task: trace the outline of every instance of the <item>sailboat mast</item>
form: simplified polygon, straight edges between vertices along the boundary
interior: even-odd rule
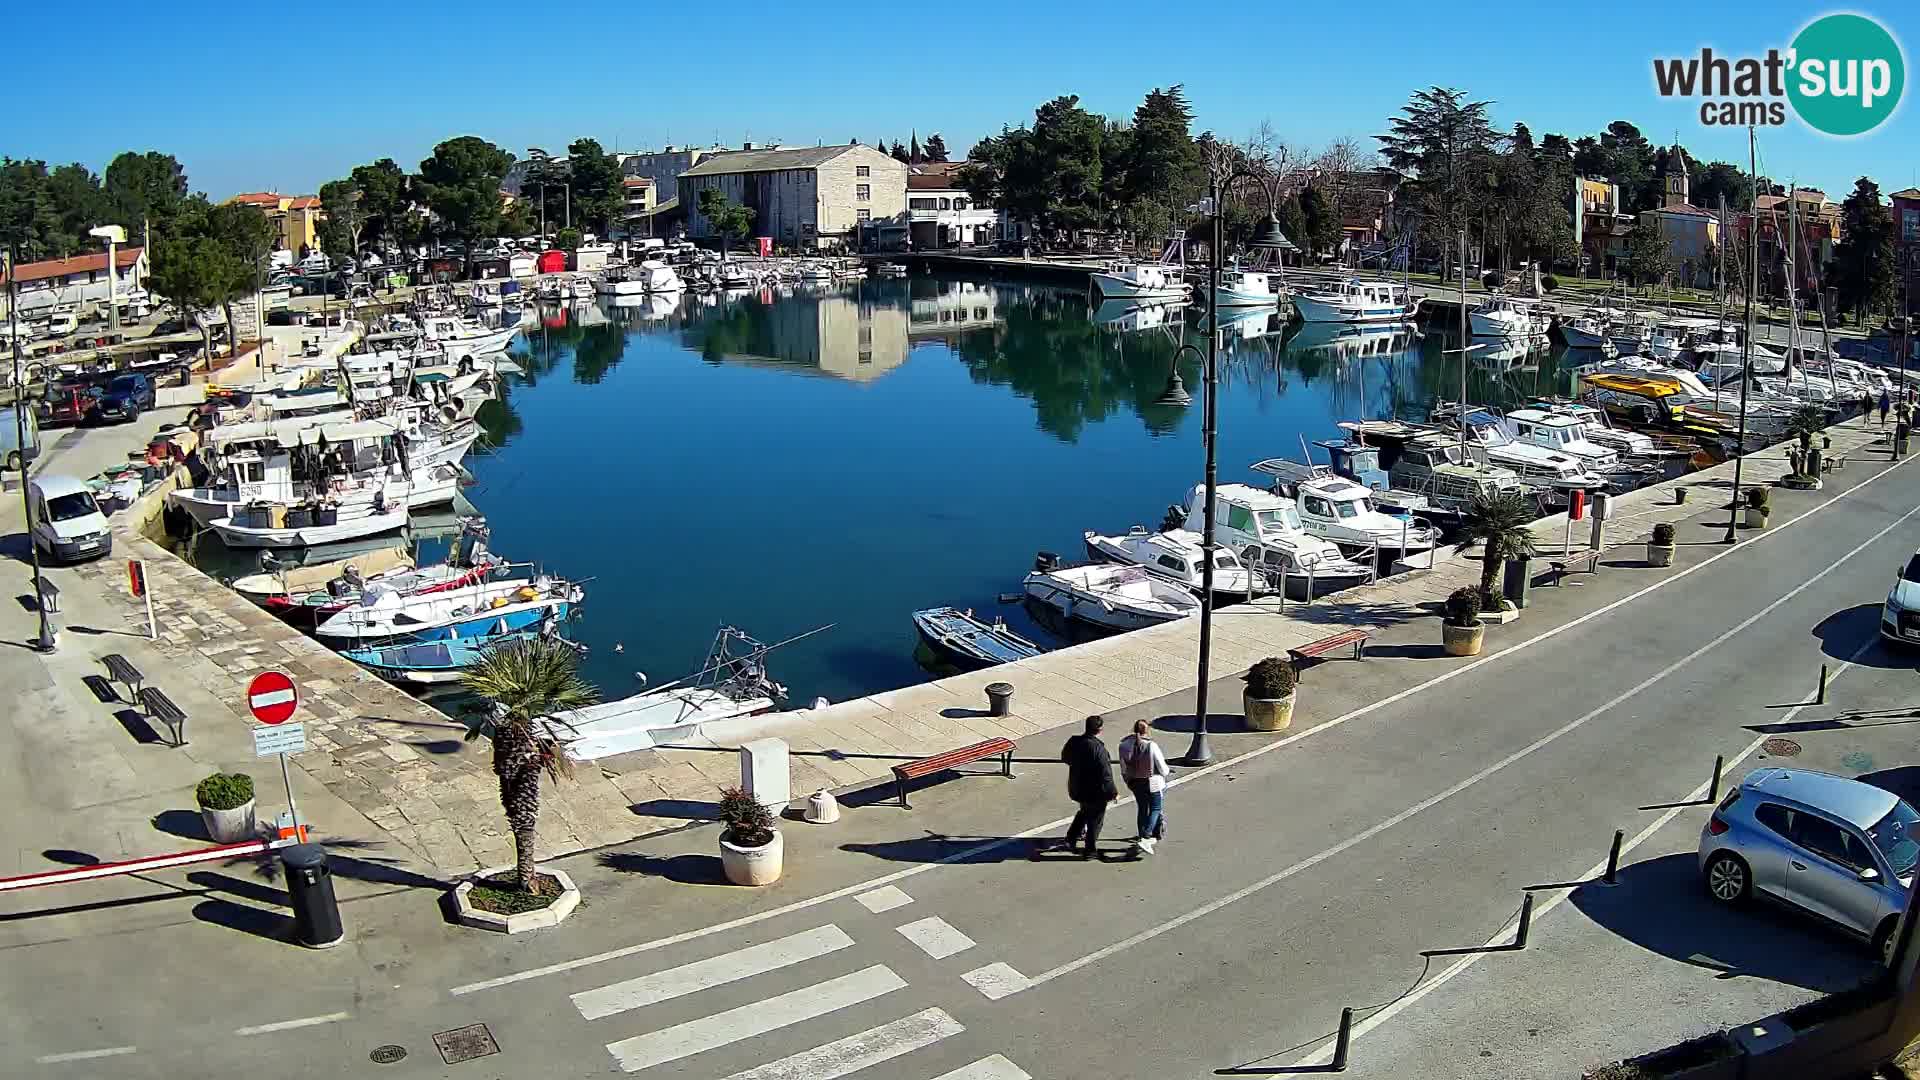
[[[1754,299],[1758,289],[1757,236],[1758,228],[1756,183],[1750,196],[1750,214],[1748,243],[1749,265],[1749,286],[1745,302],[1745,318],[1746,330],[1742,346],[1739,423],[1734,453],[1733,501],[1725,541],[1730,544],[1736,541],[1737,516],[1742,492],[1741,481],[1747,423],[1748,390],[1755,330]],[[1750,176],[1757,176],[1757,136],[1755,127],[1749,126]]]
[[[1720,252],[1715,261],[1716,288],[1719,298],[1719,323],[1715,335],[1723,342],[1727,315],[1727,281],[1725,273],[1725,265],[1729,235],[1727,226],[1725,194],[1723,190],[1718,197]],[[1715,402],[1713,407],[1718,414],[1723,377],[1716,371],[1714,381]],[[1720,355],[1716,349],[1715,356]]]
[[[1798,252],[1798,237],[1796,201],[1793,196],[1795,185],[1790,182],[1788,189],[1787,253],[1785,263],[1789,304],[1789,330],[1784,373],[1789,383],[1795,367],[1795,352],[1798,340],[1797,276]],[[1805,364],[1800,364],[1804,393],[1807,383]]]
[[[1468,384],[1467,371],[1470,340],[1468,330],[1466,257],[1467,251],[1467,231],[1463,223],[1459,236],[1460,280],[1459,327],[1460,335],[1460,408],[1458,440],[1459,452],[1465,461],[1466,422],[1465,418],[1468,401]]]

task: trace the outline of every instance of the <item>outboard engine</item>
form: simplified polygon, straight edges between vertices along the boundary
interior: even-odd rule
[[[471,521],[465,527],[460,538],[456,555],[456,561],[460,566],[471,567],[478,565],[486,556],[488,531],[483,521]]]
[[[1060,558],[1056,553],[1045,551],[1039,551],[1036,556],[1034,563],[1034,572],[1047,573],[1060,569],[1062,565]]]

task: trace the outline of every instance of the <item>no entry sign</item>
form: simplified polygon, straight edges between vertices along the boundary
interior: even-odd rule
[[[278,671],[266,671],[256,676],[249,685],[247,692],[249,708],[254,718],[265,724],[276,725],[290,719],[298,707],[298,692],[290,676]]]

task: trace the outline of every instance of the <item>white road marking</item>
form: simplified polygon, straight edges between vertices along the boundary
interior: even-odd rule
[[[660,1030],[606,1045],[623,1072],[634,1072],[717,1048],[868,1001],[908,985],[885,965],[876,965],[827,981]]]
[[[1349,1039],[1357,1039],[1374,1030],[1489,955],[1483,952],[1464,955],[1433,978],[1354,1025]],[[1648,840],[1684,811],[1693,807],[1683,805],[1670,808],[1622,845],[1621,852],[1623,857]],[[1723,777],[1758,749],[1772,736],[1763,733],[1725,763]],[[1575,890],[1559,890],[1534,908],[1533,919],[1538,920],[1567,900]],[[1854,662],[1877,642],[1870,638],[1835,670],[1829,681],[1829,685],[1854,666]],[[1332,1048],[1329,1044],[1296,1061],[1295,1068],[1331,1062]],[[1517,915],[1486,941],[1486,948],[1510,942],[1517,928]],[[1711,787],[1710,779],[1697,787],[1681,802],[1696,803],[1705,798]],[[1608,860],[1601,860],[1577,880],[1596,880],[1605,872]],[[1788,711],[1776,723],[1790,723],[1808,704],[1801,704]]]
[[[237,1036],[249,1036],[322,1025],[348,1020],[352,1017],[350,1012],[338,1012],[252,1026],[235,1028],[233,1034]]]
[[[52,1064],[134,1054],[137,1048],[133,1045],[108,1048],[43,1055],[35,1059],[37,1064]]]
[[[645,976],[574,994],[571,999],[585,1020],[597,1019],[759,975],[852,946],[854,941],[837,926],[830,925]]]
[[[1026,989],[1031,985],[1030,980],[1020,972],[1004,962],[996,962],[963,974],[961,978],[990,1000],[998,1000]]]
[[[933,1080],[1033,1080],[1029,1074],[1002,1055],[994,1054],[937,1077]]]
[[[912,1052],[964,1031],[964,1026],[942,1009],[930,1008],[899,1020],[732,1075],[726,1080],[835,1080],[866,1068]]]
[[[1762,543],[1807,520],[1888,475],[1912,458],[1908,458],[1809,510],[1602,607],[1396,693],[1289,736],[1201,768],[1183,772],[1168,782],[1173,788],[1226,769],[1232,769],[1305,739],[1333,730],[1581,626],[1635,600],[1658,591],[1756,543]],[[1010,844],[1061,830],[1073,820],[1067,816],[957,851],[932,862],[921,863],[785,905],[657,939],[450,988],[450,995],[461,996],[627,957],[777,918],[849,896],[855,896],[946,866],[966,862]],[[1131,803],[1131,796],[1124,796],[1111,805],[1117,808]]]
[[[1553,742],[1604,715],[1708,653],[1801,594],[1875,542],[1920,512],[1920,506],[1916,506],[1809,578],[1719,635],[1595,708],[1443,790],[1335,844],[1229,894],[1188,911],[1176,917],[1029,978],[1033,985],[1043,984],[1183,926],[1289,878],[1370,839],[1494,775]]]
[[[912,898],[896,886],[888,885],[868,892],[859,894],[853,898],[869,911],[877,914],[913,903]]]
[[[935,916],[908,923],[896,928],[898,932],[935,959],[941,959],[972,948],[975,944],[972,939],[939,917]]]

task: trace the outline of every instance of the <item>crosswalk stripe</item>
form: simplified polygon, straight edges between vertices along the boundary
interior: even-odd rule
[[[854,941],[836,925],[828,925],[763,944],[572,995],[572,999],[584,1019],[591,1020],[642,1007],[761,974],[852,946]]]
[[[853,898],[864,907],[876,914],[912,903],[912,898],[897,886],[887,885],[868,892],[858,894]]]
[[[1029,1074],[1002,1055],[995,1054],[939,1076],[934,1080],[1033,1080]]]
[[[732,1075],[726,1080],[835,1080],[871,1066],[907,1054],[965,1030],[963,1026],[942,1008],[930,1008],[917,1014]]]
[[[976,943],[961,931],[937,916],[932,916],[896,927],[897,931],[933,958],[940,959],[959,953],[973,947]]]
[[[634,1072],[750,1038],[873,999],[908,985],[885,965],[875,965],[838,978],[728,1010],[668,1028],[608,1044],[607,1048],[623,1071]]]

